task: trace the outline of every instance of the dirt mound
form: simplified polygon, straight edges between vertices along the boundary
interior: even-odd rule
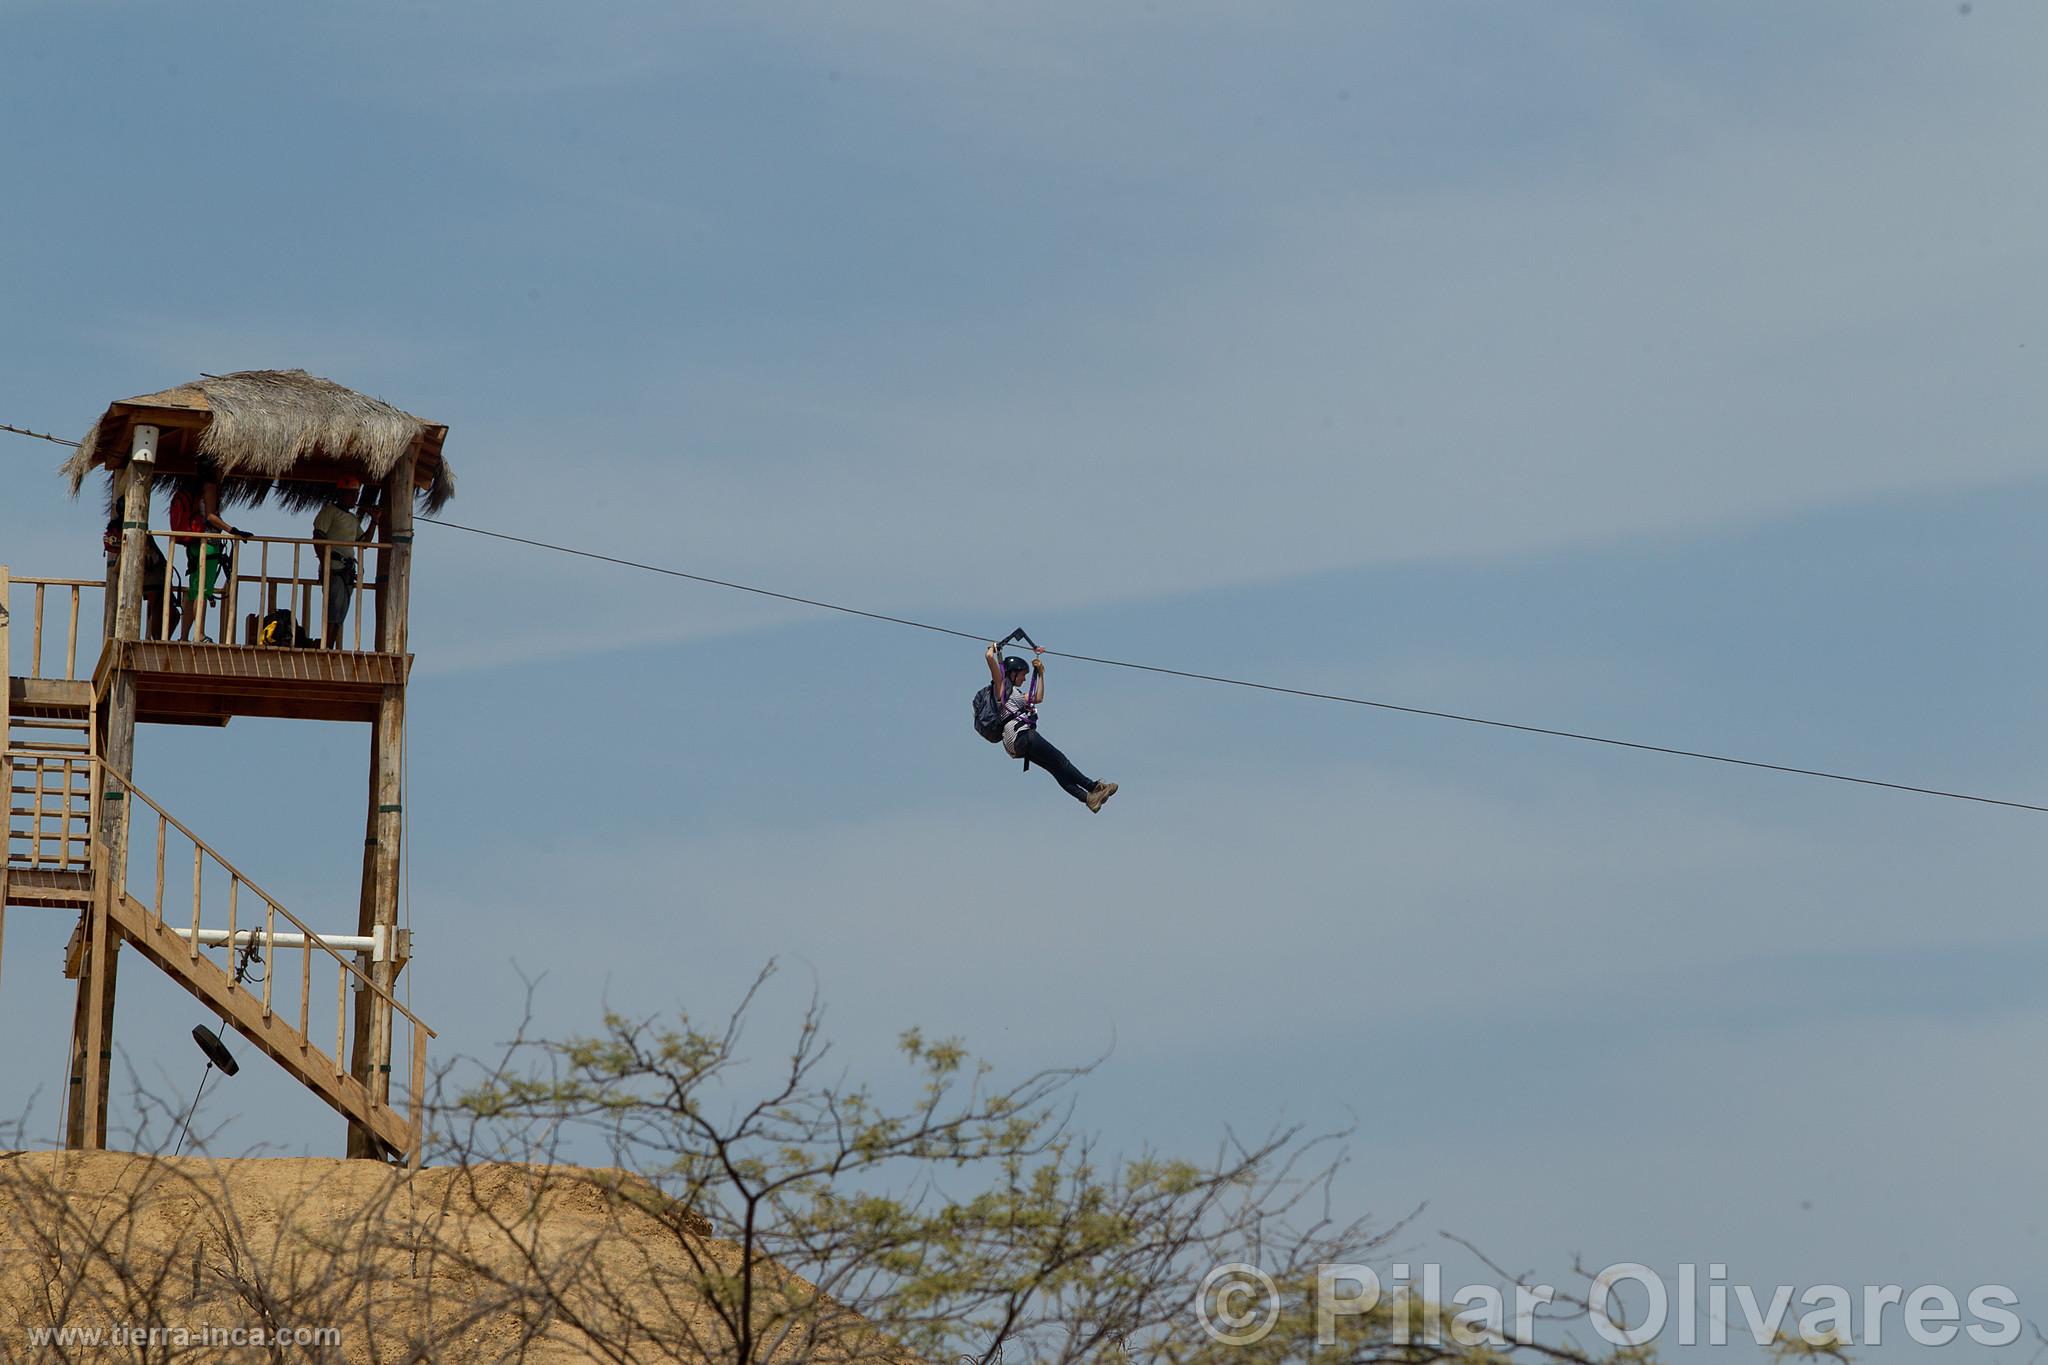
[[[214,1360],[259,1339],[289,1346],[280,1358],[346,1361],[530,1361],[734,1359],[739,1249],[647,1184],[616,1170],[498,1164],[402,1171],[374,1162],[333,1159],[168,1159],[109,1152],[0,1154],[0,1360]],[[758,1358],[785,1362],[906,1360],[892,1344],[799,1278],[762,1264],[751,1295]],[[70,1340],[48,1338],[49,1329],[69,1329]]]

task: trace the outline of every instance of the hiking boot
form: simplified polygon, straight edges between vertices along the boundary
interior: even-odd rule
[[[1117,784],[1110,782],[1097,782],[1086,797],[1086,803],[1091,813],[1098,813],[1107,800],[1118,790]]]

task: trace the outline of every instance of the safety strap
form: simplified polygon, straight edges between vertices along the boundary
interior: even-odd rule
[[[1017,723],[1019,736],[1036,731],[1036,719],[1035,712],[1011,712],[1009,718]],[[1026,755],[1023,759],[1023,771],[1028,772],[1031,766],[1031,760]],[[1010,712],[1009,705],[1005,703],[1005,711]]]
[[[1019,727],[1020,732],[1027,730],[1036,731],[1035,708],[1027,714],[1013,711],[1007,699],[1008,687],[1005,679],[1000,709],[1009,719],[1020,722]],[[998,649],[1020,640],[1031,647],[1035,657],[1041,657],[1045,651],[1043,647],[1037,645],[1023,628],[1019,626],[997,644]],[[1032,763],[1027,756],[1022,762],[1022,770],[1028,773]]]

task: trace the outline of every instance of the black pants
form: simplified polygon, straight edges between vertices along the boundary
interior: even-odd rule
[[[1018,756],[1042,768],[1054,777],[1063,790],[1078,800],[1086,800],[1095,783],[1080,773],[1061,751],[1035,730],[1025,730],[1018,733],[1017,742]]]
[[[321,644],[330,649],[343,647],[344,628],[352,600],[358,571],[355,561],[333,554],[328,569],[328,584],[324,605],[327,628]]]

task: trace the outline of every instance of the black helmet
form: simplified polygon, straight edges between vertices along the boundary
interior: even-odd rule
[[[1029,665],[1025,659],[1020,656],[1013,656],[1005,657],[1003,664],[1003,670],[1006,676],[1012,673],[1029,672]]]

